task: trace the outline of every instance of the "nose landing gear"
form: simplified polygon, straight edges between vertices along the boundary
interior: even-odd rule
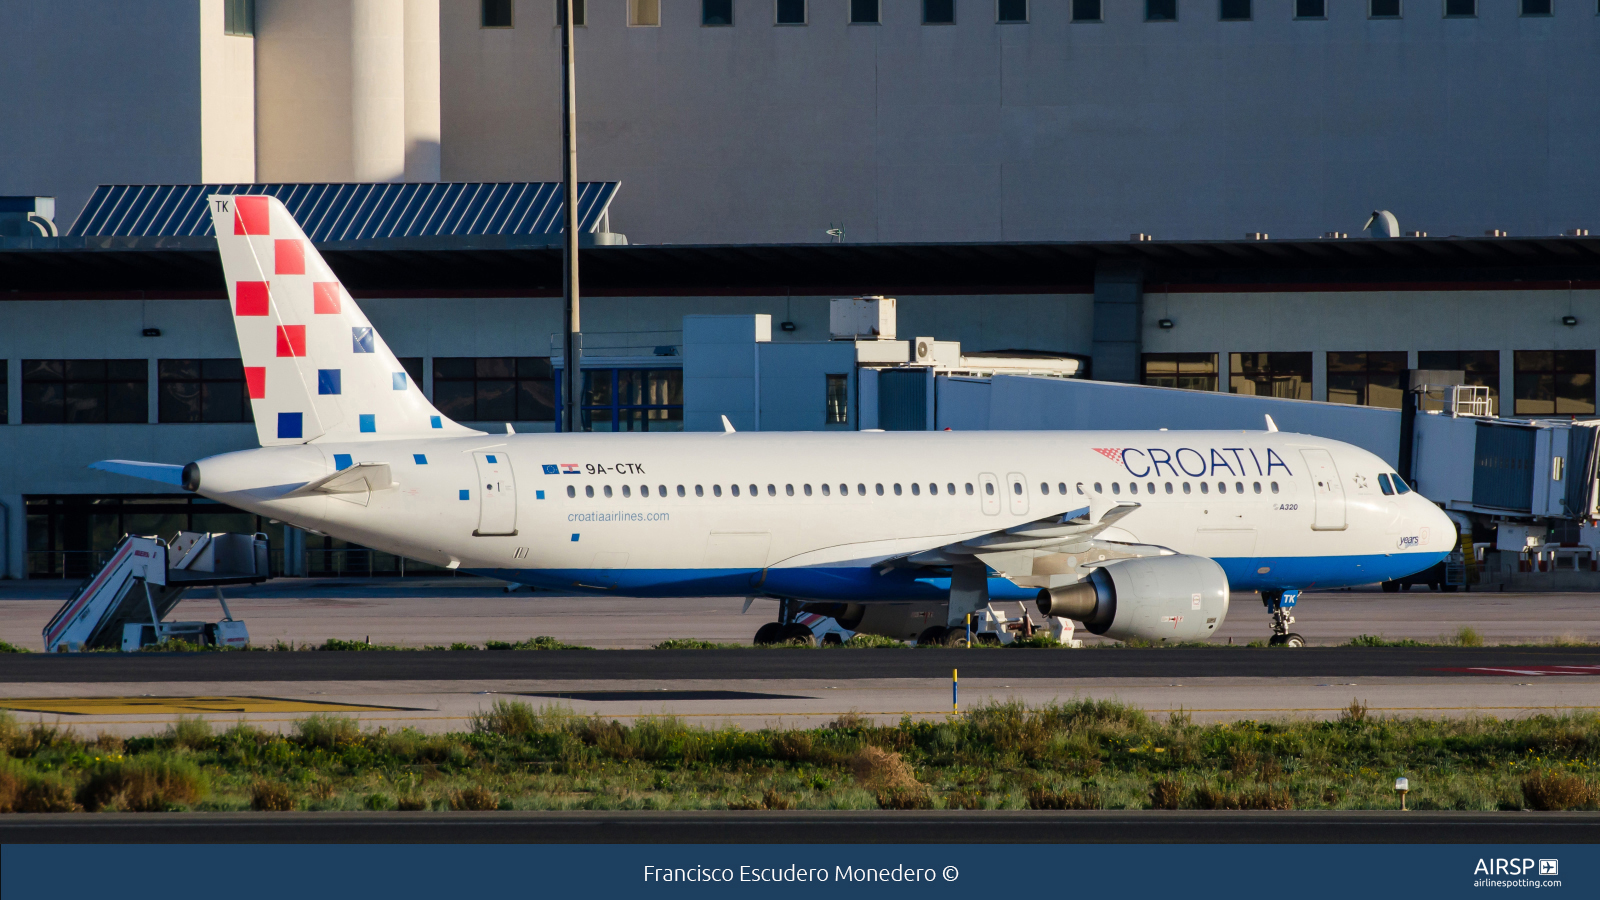
[[[1296,621],[1291,611],[1297,603],[1299,590],[1261,591],[1262,602],[1269,612],[1271,620],[1272,635],[1268,642],[1270,646],[1303,647],[1306,641],[1301,635],[1289,631],[1287,627]]]

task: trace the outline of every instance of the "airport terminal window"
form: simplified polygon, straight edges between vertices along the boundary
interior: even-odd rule
[[[457,421],[554,421],[554,382],[549,357],[497,358],[435,358],[433,402],[440,412]]]
[[[1028,0],[997,0],[997,22],[1002,23],[1026,23],[1028,19]]]
[[[1176,21],[1178,17],[1177,0],[1145,0],[1145,22]]]
[[[255,7],[254,0],[224,0],[224,35],[254,37]]]
[[[142,359],[126,360],[24,360],[22,366],[22,420],[24,424],[68,423],[77,424],[102,423],[148,423],[148,362]]]
[[[655,27],[660,25],[660,0],[628,0],[628,25],[634,27]]]
[[[683,394],[681,369],[584,369],[582,429],[588,431],[683,431]]]
[[[1448,18],[1471,18],[1477,16],[1476,0],[1445,0],[1444,16]]]
[[[776,0],[775,21],[777,25],[807,25],[807,0]]]
[[[850,0],[849,15],[850,24],[880,24],[880,13],[879,0]]]
[[[399,357],[397,359],[409,379],[421,391],[424,387],[424,360],[420,357]]]
[[[1388,352],[1328,352],[1328,402],[1394,409],[1400,409],[1404,389],[1402,384],[1407,372],[1407,355],[1405,351]]]
[[[954,0],[922,0],[922,23],[926,25],[933,24],[955,24],[955,7]]]
[[[1219,20],[1224,21],[1248,21],[1252,19],[1252,0],[1219,0]]]
[[[1521,0],[1520,15],[1525,16],[1552,16],[1552,0]]]
[[[1425,370],[1447,370],[1462,371],[1464,375],[1463,384],[1486,387],[1489,391],[1491,415],[1498,415],[1498,396],[1500,369],[1500,353],[1496,351],[1419,351],[1417,368]],[[1424,409],[1438,409],[1442,405],[1436,401],[1430,403],[1424,401]]]
[[[702,0],[702,26],[730,26],[734,24],[733,17],[733,5],[732,0]]]
[[[1369,0],[1369,18],[1401,18],[1401,0]]]
[[[221,358],[217,359],[158,359],[158,420],[163,423],[253,422],[242,359]]]
[[[1312,370],[1312,354],[1308,352],[1274,353],[1230,353],[1230,377],[1229,392],[1238,394],[1307,400],[1311,400]]]
[[[848,398],[849,378],[848,374],[828,374],[826,378],[826,424],[847,424],[849,420],[849,407]]]
[[[1103,22],[1103,0],[1072,0],[1071,11],[1071,21],[1076,22]]]
[[[1295,0],[1295,19],[1326,19],[1326,0]]]
[[[1596,408],[1595,379],[1595,352],[1591,350],[1577,351],[1515,351],[1514,356],[1514,415],[1592,415]]]
[[[578,27],[586,26],[586,0],[572,0],[573,16],[573,26]],[[565,14],[565,0],[555,0],[556,25],[559,27],[564,22]]]
[[[1217,391],[1217,355],[1213,353],[1147,353],[1142,356],[1143,370],[1142,383],[1146,385],[1193,390]]]

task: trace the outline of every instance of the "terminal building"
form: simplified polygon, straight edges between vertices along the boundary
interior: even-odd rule
[[[680,0],[577,1],[585,427],[616,430],[711,429],[727,414],[741,430],[1026,427],[1024,420],[977,417],[961,385],[1020,378],[1078,379],[1373,409],[1372,441],[1400,444],[1399,407],[1416,370],[1456,372],[1502,416],[1592,418],[1600,318],[1599,180],[1583,155],[1600,128],[1585,87],[1600,76],[1600,11],[1594,0],[1245,0]],[[552,430],[560,391],[559,40],[553,0],[193,0],[84,8],[0,3],[0,58],[15,112],[0,122],[1,491],[6,577],[76,577],[124,532],[266,531],[282,572],[398,571],[403,563],[84,467],[104,457],[179,463],[255,442],[214,245],[193,206],[208,190],[270,192],[283,196],[407,368],[444,412],[485,429]],[[895,341],[835,340],[834,300],[893,298]],[[1039,411],[1048,427],[1144,427],[1140,418]],[[744,370],[718,347],[758,345]],[[1544,514],[1576,521],[1589,505]]]

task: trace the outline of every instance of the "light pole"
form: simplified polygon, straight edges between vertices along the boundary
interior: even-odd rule
[[[562,0],[562,108],[564,223],[563,295],[564,299],[564,359],[562,432],[574,432],[581,429],[582,382],[581,377],[581,331],[578,262],[578,207],[576,165],[575,72],[573,37],[573,0]]]

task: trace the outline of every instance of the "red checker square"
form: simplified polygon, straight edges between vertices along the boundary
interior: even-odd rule
[[[306,353],[306,325],[282,325],[277,327],[277,337],[276,356],[281,357],[304,357]]]
[[[268,198],[264,196],[241,196],[235,198],[234,235],[267,235],[270,231]]]
[[[305,256],[303,243],[297,239],[274,240],[275,274],[305,274]]]
[[[264,399],[266,391],[265,380],[265,367],[244,367],[244,373],[249,399]]]
[[[339,282],[314,282],[314,314],[339,314],[341,310],[340,287]]]
[[[241,281],[236,283],[236,316],[265,316],[269,314],[269,290],[267,282],[253,281]]]

